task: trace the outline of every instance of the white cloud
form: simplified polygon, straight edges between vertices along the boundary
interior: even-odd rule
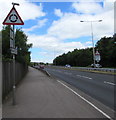
[[[66,43],[61,43],[60,42],[59,47],[60,45],[59,50],[63,52],[61,53],[65,52],[66,53],[70,51],[72,51],[76,48],[81,49],[86,47],[87,46],[83,46],[85,45],[80,42],[68,42]]]
[[[56,55],[55,51],[53,51],[49,52],[49,53],[48,55],[48,50],[47,52],[40,52],[36,53],[36,56],[33,56],[33,54],[31,54],[31,61],[34,62],[41,62],[48,63],[46,62],[51,63],[53,62],[52,59],[53,59],[57,56]]]
[[[53,37],[46,35],[41,36],[37,35],[39,36],[35,35],[28,35],[29,37],[28,43],[33,43],[33,47],[38,48],[39,48],[49,51],[53,52],[55,49],[55,52],[58,54],[56,55],[61,54],[65,52],[66,54],[68,51],[72,51],[76,48],[79,48],[77,49],[81,48],[85,48],[88,47],[84,45],[80,42],[65,42],[56,38],[57,37]]]
[[[41,3],[39,6],[38,6],[32,3],[26,2],[22,3],[22,4],[20,8],[17,7],[17,11],[18,9],[21,15],[24,20],[36,19],[36,18],[45,16],[46,15],[44,11],[43,13],[43,8]]]
[[[94,16],[88,15],[84,16],[86,15],[80,15],[82,16],[76,15],[71,14],[73,15],[71,15],[69,14],[58,21],[55,21],[49,29],[48,32],[48,34],[59,38],[60,39],[69,39],[78,38],[82,36],[90,36],[91,32],[91,27],[89,22],[80,23],[80,20],[97,20],[102,19],[103,21],[101,23],[93,22],[93,25],[94,37],[98,39],[102,36],[104,36],[108,34],[108,33],[112,35],[113,33],[113,25],[114,27],[113,20],[113,11],[110,11],[110,12],[103,14]],[[97,37],[98,35],[99,37],[99,38]]]
[[[39,48],[43,50],[37,54],[39,55],[35,55],[38,57],[36,57],[32,55],[31,54],[32,58],[32,61],[43,62],[41,61],[45,62],[49,62],[51,63],[53,62],[52,60],[57,56],[63,53],[68,53],[66,52],[72,51],[76,48],[86,48],[87,46],[82,44],[81,42],[66,42],[66,43],[61,40],[56,38],[56,37],[45,35],[41,36],[37,35],[29,35],[28,33],[29,38],[28,36],[28,43],[33,43],[33,47],[35,48]],[[39,57],[40,56],[42,57]]]
[[[37,24],[37,25],[32,26],[31,28],[23,29],[26,33],[27,32],[35,30],[35,29],[43,27],[46,23],[47,21],[47,19],[42,19],[44,20],[39,20]]]
[[[63,14],[60,9],[55,9],[54,12],[55,15],[59,17],[62,17],[63,15]]]
[[[20,4],[20,6],[16,6],[16,9],[21,17],[24,21],[27,20],[33,19],[33,20],[39,17],[42,17],[46,15],[46,14],[47,13],[43,12],[43,8],[41,4],[39,6],[33,3],[27,2],[25,1],[27,0],[6,0],[8,1],[4,0],[0,0],[0,27],[1,25],[2,27],[2,23],[4,19],[5,19],[7,15],[10,11],[12,7],[12,4],[10,3],[15,2]],[[1,27],[0,28],[1,30]]]
[[[85,34],[85,32],[83,32],[83,25],[82,27],[80,21],[82,17],[77,15],[77,14],[70,13],[66,13],[60,20],[56,21],[54,21],[52,25],[48,30],[48,34],[59,38],[60,39],[65,39],[76,38],[81,36]]]
[[[86,3],[84,2],[81,2],[77,3],[73,3],[72,6],[76,11],[81,13],[88,14],[93,14],[100,13],[102,11],[102,7],[99,3],[91,2]]]
[[[114,29],[114,33],[116,33],[116,1],[114,4],[114,12],[115,10],[114,15],[114,27],[115,25]]]
[[[52,47],[56,46],[56,45],[58,41],[58,39],[54,37],[46,35],[41,35],[43,36],[38,35],[30,34],[32,35],[28,34],[29,38],[28,36],[29,41],[27,42],[32,43],[33,43],[33,47],[37,47],[41,48],[39,47],[43,48],[47,49],[45,48],[50,49]]]
[[[104,6],[101,11],[102,11],[101,13],[93,15],[89,14],[82,14],[68,13],[64,13],[64,16],[60,19],[56,21],[54,21],[52,25],[48,30],[48,34],[52,36],[56,37],[60,39],[69,39],[78,38],[82,36],[90,36],[91,32],[91,26],[89,22],[86,22],[80,23],[81,20],[90,21],[98,20],[102,19],[104,21],[100,22],[93,22],[93,29],[94,35],[94,39],[99,39],[104,36],[109,35],[113,35],[114,29],[114,11],[113,6],[111,7],[110,5],[110,10],[107,10],[106,12],[107,7],[105,4]]]
[[[93,7],[97,7],[95,9],[90,8],[89,14],[83,14],[71,13],[66,13],[60,14],[60,12],[62,13],[60,9],[55,9],[55,14],[61,18],[58,20],[53,21],[52,25],[48,28],[47,34],[42,36],[34,35],[29,35],[29,40],[30,44],[32,42],[34,46],[34,47],[38,47],[43,49],[47,51],[47,50],[49,51],[48,53],[51,57],[53,60],[53,54],[51,55],[50,52],[51,50],[52,54],[55,49],[55,54],[56,56],[63,53],[66,53],[75,49],[76,47],[77,49],[82,48],[90,47],[92,46],[91,42],[91,38],[90,41],[83,43],[81,43],[79,37],[86,36],[91,36],[91,25],[89,22],[85,22],[81,23],[80,20],[97,20],[101,19],[104,21],[100,22],[93,22],[93,28],[94,40],[98,40],[102,37],[107,36],[112,36],[114,31],[114,10],[112,2],[109,6],[106,2],[103,7],[100,7],[98,4],[94,3],[95,6]],[[77,42],[67,42],[66,43],[67,39],[77,39]],[[99,12],[96,12],[97,8],[101,8]],[[95,13],[93,12],[98,13],[93,15],[90,13]],[[74,2],[73,6],[75,4]]]

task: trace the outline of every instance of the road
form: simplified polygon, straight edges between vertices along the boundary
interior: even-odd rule
[[[102,120],[104,119],[105,120],[114,120],[110,118],[114,116],[104,111],[102,111],[91,103],[89,102],[81,96],[78,94],[80,94],[79,90],[78,93],[73,91],[73,90],[66,86],[65,87],[62,81],[61,81],[48,76],[40,71],[30,67],[28,73],[24,78],[20,84],[20,85],[17,86],[16,93],[16,105],[14,106],[12,106],[12,97],[9,96],[6,101],[3,105],[3,118],[29,118],[71,118],[71,119],[72,120],[72,118],[102,118],[103,119],[99,119],[97,120]],[[110,119],[106,119],[106,118],[108,118]]]
[[[115,91],[114,87],[115,85],[114,80],[114,76],[112,75],[102,74],[87,72],[80,71],[68,69],[64,69],[58,68],[57,69],[52,67],[47,67],[49,68],[45,68],[50,74],[66,82],[82,91],[93,98],[99,101],[110,108],[114,110],[114,107],[116,107],[114,103],[114,95]]]

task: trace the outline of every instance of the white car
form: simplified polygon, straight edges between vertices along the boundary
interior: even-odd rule
[[[68,64],[67,64],[64,66],[70,68],[72,66]]]
[[[99,64],[95,64],[95,68],[100,68],[103,67]],[[94,67],[94,64],[91,64],[91,67]]]

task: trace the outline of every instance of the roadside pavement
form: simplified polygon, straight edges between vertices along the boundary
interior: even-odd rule
[[[2,114],[3,112],[3,118],[105,118],[105,116],[98,111],[93,107],[88,104],[80,98],[70,91],[65,87],[57,81],[57,80],[47,76],[47,75],[36,69],[29,67],[29,71],[23,80],[17,88],[16,91],[16,105],[14,106],[12,106],[12,98],[9,98],[3,105],[3,109]]]

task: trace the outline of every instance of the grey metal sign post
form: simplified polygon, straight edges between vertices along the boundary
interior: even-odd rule
[[[15,82],[15,54],[13,54],[13,74],[14,72],[13,79],[13,103],[11,104],[15,105],[16,103],[16,102],[15,99],[16,101],[15,96],[15,87],[16,89]],[[13,47],[15,50],[15,25],[13,25]]]
[[[24,25],[24,23],[16,10],[14,6],[16,5],[20,6],[19,5],[18,3],[12,3],[13,7],[5,19],[3,23],[3,25],[13,25],[13,30],[11,27],[10,30],[10,46],[11,52],[13,56],[13,74],[14,72],[13,77],[13,99],[12,104],[15,105],[16,104],[15,93],[16,86],[15,77],[15,55],[17,54],[17,50],[15,46],[15,25]]]

